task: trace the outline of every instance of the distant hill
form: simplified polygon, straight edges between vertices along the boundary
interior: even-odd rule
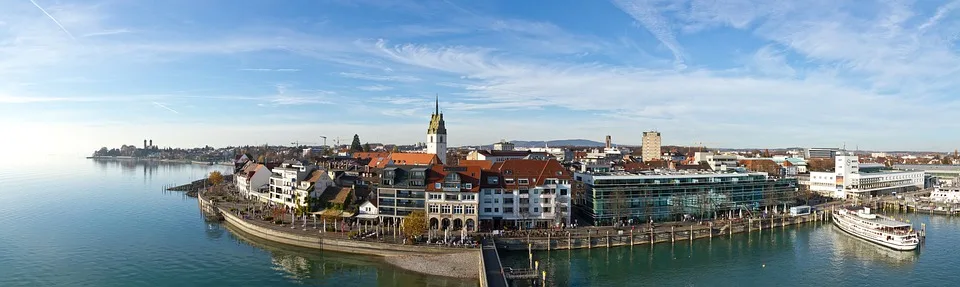
[[[553,147],[560,146],[577,146],[596,147],[600,147],[605,146],[606,143],[583,139],[566,139],[564,140],[534,141],[513,140],[509,142],[513,143],[517,147],[540,147],[549,146]]]

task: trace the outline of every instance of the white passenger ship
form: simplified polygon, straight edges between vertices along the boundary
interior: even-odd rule
[[[844,207],[833,212],[832,220],[835,225],[842,230],[852,235],[873,243],[897,250],[906,251],[916,249],[919,243],[919,233],[913,229],[912,225],[886,217],[871,213],[870,208],[864,207]]]

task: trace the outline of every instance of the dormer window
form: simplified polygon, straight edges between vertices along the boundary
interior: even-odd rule
[[[529,183],[528,179],[524,178],[520,178],[522,179],[519,179],[519,184],[524,185],[530,184]]]
[[[470,183],[467,183],[463,184],[464,189],[472,189],[472,184]]]
[[[488,184],[498,184],[499,180],[498,177],[494,176],[490,176],[486,178],[488,179],[487,180]]]
[[[436,183],[435,184],[435,189],[442,189],[442,183],[438,182]]]

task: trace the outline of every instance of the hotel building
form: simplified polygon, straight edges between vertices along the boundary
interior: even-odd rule
[[[810,172],[809,181],[809,189],[824,196],[843,199],[864,198],[886,195],[896,192],[901,192],[917,190],[924,188],[925,179],[923,171],[913,171],[885,170],[883,165],[877,164],[860,164],[857,156],[839,155],[834,157],[835,167],[833,172]]]

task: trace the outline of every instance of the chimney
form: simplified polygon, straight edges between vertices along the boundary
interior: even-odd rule
[[[147,141],[145,138],[144,141],[143,148],[146,149],[147,149]]]
[[[608,149],[612,148],[611,137],[612,136],[608,135],[606,137],[606,146],[604,146]]]
[[[149,139],[149,146],[152,147],[153,146],[152,142],[152,138],[150,141]]]

